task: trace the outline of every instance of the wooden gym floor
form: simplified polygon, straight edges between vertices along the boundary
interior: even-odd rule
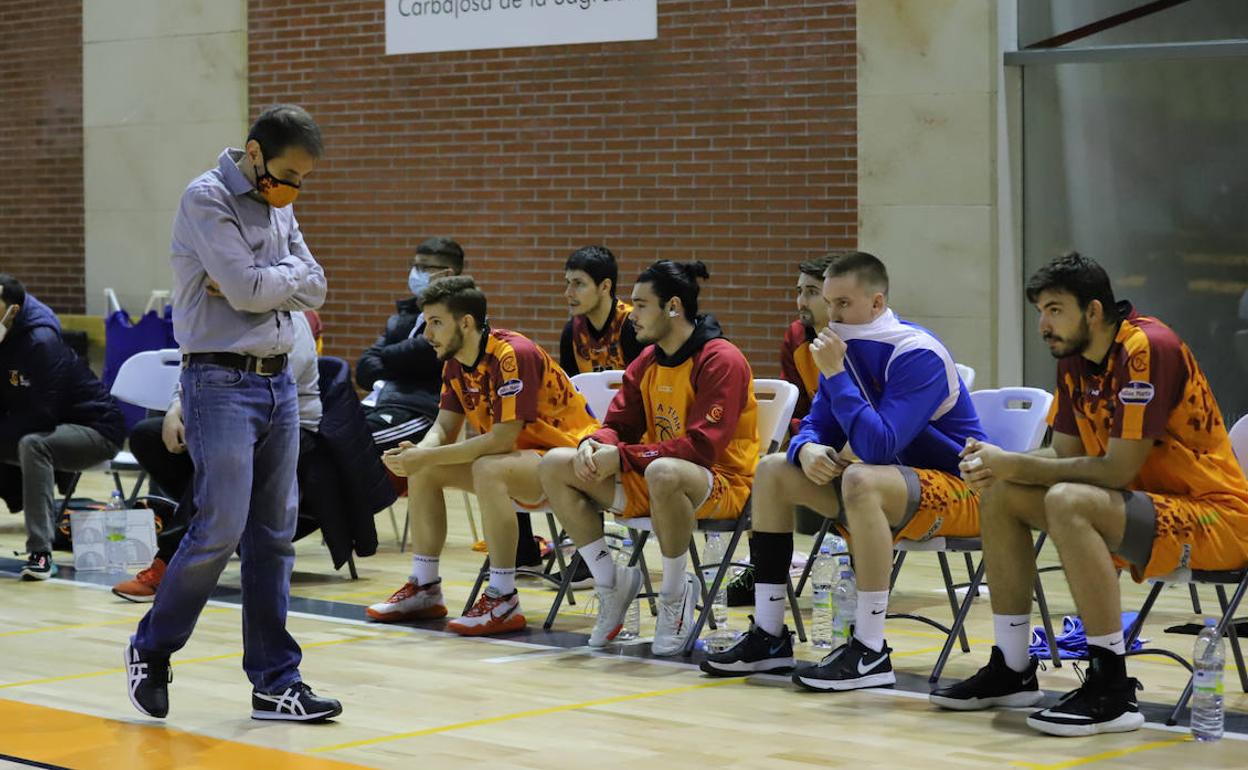
[[[324,770],[339,768],[588,767],[860,768],[1015,767],[1037,770],[1088,766],[1149,768],[1248,767],[1248,697],[1241,692],[1227,654],[1228,738],[1210,746],[1191,743],[1184,726],[1164,727],[1163,720],[1186,681],[1186,671],[1164,657],[1133,657],[1129,670],[1145,684],[1140,696],[1150,723],[1137,733],[1065,740],[1038,735],[1024,725],[1026,710],[961,714],[939,711],[926,702],[927,678],[944,638],[929,627],[903,620],[890,621],[887,634],[899,680],[896,689],[825,695],[799,692],[783,677],[708,679],[683,659],[652,659],[644,642],[592,653],[583,644],[593,620],[585,591],[575,607],[564,606],[552,634],[539,630],[554,593],[536,582],[522,581],[520,592],[531,631],[503,639],[465,639],[440,631],[438,626],[381,626],[364,621],[363,607],[388,596],[408,575],[409,555],[399,553],[387,513],[376,517],[382,546],[378,555],[358,561],[359,581],[335,572],[315,535],[299,543],[289,626],[304,648],[303,675],[318,690],[343,700],[344,715],[329,725],[258,723],[249,718],[249,686],[241,670],[237,561],[231,564],[186,649],[176,656],[169,719],[144,719],[128,704],[121,661],[123,645],[146,608],[109,594],[103,575],[64,576],[44,584],[15,581],[20,558],[0,558],[0,766],[114,770],[222,768]],[[473,551],[460,495],[450,495],[450,537],[442,562],[448,604],[454,616],[467,596],[482,555]],[[934,555],[910,555],[889,609],[949,618]],[[1164,628],[1194,619],[1186,591],[1165,591],[1144,632],[1153,643],[1189,656],[1194,637],[1164,633]],[[986,599],[972,608],[967,627],[973,652],[952,654],[945,677],[964,678],[986,661],[991,643],[991,617]],[[1045,583],[1056,624],[1074,609],[1061,574],[1049,573]],[[0,553],[23,550],[21,517],[7,515],[0,504]],[[1053,697],[1078,685],[1071,663],[1041,672],[1041,684]],[[105,499],[111,482],[102,475],[84,479],[81,494]],[[1139,608],[1145,590],[1123,578],[1125,609]],[[731,612],[732,627],[745,628],[749,607]],[[798,657],[818,659],[817,652],[801,644]],[[652,633],[653,620],[643,611],[642,634]],[[809,549],[810,537],[798,536],[798,550]],[[1042,562],[1055,563],[1051,547]]]

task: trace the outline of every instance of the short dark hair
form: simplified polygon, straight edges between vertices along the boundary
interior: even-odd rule
[[[324,147],[320,129],[309,113],[299,106],[291,104],[278,104],[263,111],[252,126],[247,137],[248,141],[254,140],[258,142],[266,160],[279,157],[291,146],[297,146],[303,149],[314,158],[320,158],[324,151]]]
[[[444,257],[449,261],[454,273],[459,274],[463,270],[464,254],[461,245],[449,237],[433,237],[425,240],[416,247],[416,254]]]
[[[704,263],[700,261],[680,262],[669,260],[660,260],[653,263],[642,272],[636,282],[641,283],[651,283],[661,303],[665,303],[674,296],[681,299],[686,319],[692,321],[697,317],[697,304],[700,288],[699,279],[709,279],[709,273]]]
[[[479,330],[487,327],[487,301],[485,295],[477,286],[472,276],[458,275],[441,278],[432,282],[421,294],[422,307],[426,308],[432,305],[445,305],[456,320],[466,315],[472,316]]]
[[[1034,273],[1027,282],[1026,295],[1029,302],[1035,305],[1040,294],[1046,291],[1066,292],[1074,296],[1080,309],[1085,311],[1092,300],[1100,301],[1106,322],[1116,323],[1120,318],[1111,283],[1105,270],[1095,261],[1082,255],[1074,250],[1054,259]]]
[[[825,278],[825,274],[828,267],[832,260],[834,255],[830,254],[804,261],[799,264],[799,273],[821,280]]]
[[[582,271],[589,275],[596,285],[607,279],[611,281],[610,297],[615,298],[618,279],[618,265],[614,254],[606,246],[592,245],[580,248],[573,252],[566,261],[564,267],[564,271],[575,270]]]
[[[6,273],[0,273],[0,299],[7,305],[24,305],[27,293],[23,284],[16,278],[10,274]]]
[[[889,280],[887,270],[882,261],[872,254],[858,251],[835,253],[828,255],[828,264],[824,274],[825,278],[838,277],[853,273],[860,283],[878,289],[887,297],[889,289]]]

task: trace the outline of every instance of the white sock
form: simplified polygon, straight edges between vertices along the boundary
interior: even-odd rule
[[[884,627],[889,594],[888,590],[871,592],[859,591],[857,595],[857,604],[855,618],[854,638],[875,652],[879,652],[883,649],[884,637]]]
[[[609,548],[604,537],[600,538],[584,546],[578,548],[578,552],[589,570],[595,582],[595,587],[606,588],[613,588],[615,577],[614,562]]]
[[[682,554],[678,557],[672,558],[662,556],[662,578],[659,592],[661,596],[672,598],[678,597],[683,594],[686,577],[687,554]]]
[[[1120,656],[1125,655],[1125,639],[1122,631],[1119,630],[1114,633],[1101,636],[1097,636],[1087,635],[1087,641],[1089,646],[1094,646],[1109,650],[1115,654]]]
[[[491,567],[489,577],[489,586],[493,588],[498,594],[505,596],[515,592],[515,568],[497,568]]]
[[[1028,651],[1031,635],[1030,614],[1008,615],[993,614],[995,644],[1002,652],[1006,665],[1015,672],[1022,672],[1029,666],[1030,656]]]
[[[767,584],[755,583],[755,622],[757,626],[772,636],[779,636],[783,628],[786,606],[786,586],[782,584]]]
[[[412,564],[411,581],[419,587],[436,581],[439,577],[439,566],[440,556],[434,556],[414,554]]]

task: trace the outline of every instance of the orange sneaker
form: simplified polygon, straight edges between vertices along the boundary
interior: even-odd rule
[[[156,593],[165,573],[167,565],[164,560],[156,557],[148,568],[142,570],[132,579],[119,583],[112,588],[112,592],[119,597],[137,603],[152,603]]]
[[[413,620],[435,619],[445,617],[447,613],[441,589],[441,580],[421,586],[409,581],[384,602],[374,604],[367,608],[367,615],[370,619],[380,622],[397,622]]]
[[[487,588],[474,605],[464,616],[447,624],[447,629],[466,636],[492,635],[518,631],[525,628],[526,620],[519,610],[518,592],[513,592],[506,596],[499,595],[491,588]]]

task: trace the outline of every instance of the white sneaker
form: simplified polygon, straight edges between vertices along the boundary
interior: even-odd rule
[[[687,573],[682,594],[673,600],[660,594],[658,598],[658,615],[655,634],[651,649],[653,654],[659,656],[671,656],[682,652],[687,643],[695,621],[694,615],[698,594],[696,577]]]
[[[446,616],[447,612],[441,589],[441,579],[423,586],[418,586],[410,580],[390,597],[386,601],[371,605],[367,610],[367,616],[374,621],[383,622],[396,622],[440,618]]]
[[[597,619],[588,641],[589,647],[602,647],[615,638],[622,626],[630,605],[636,599],[641,583],[641,574],[639,568],[614,565],[615,585],[608,588],[597,586],[596,591],[599,607]]]

